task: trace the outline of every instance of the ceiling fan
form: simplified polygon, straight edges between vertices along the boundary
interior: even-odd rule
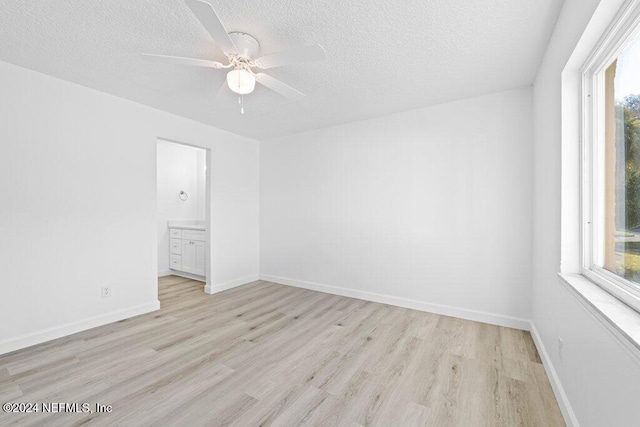
[[[187,5],[195,15],[227,58],[228,64],[210,60],[144,53],[146,57],[173,63],[219,69],[230,69],[226,78],[226,85],[232,91],[240,95],[239,101],[242,105],[242,96],[253,92],[256,82],[291,100],[297,100],[304,97],[303,93],[262,72],[255,72],[252,68],[265,69],[324,59],[325,57],[324,49],[319,45],[297,48],[260,57],[256,57],[260,49],[260,44],[253,36],[242,32],[227,32],[211,4],[201,0],[185,0]],[[244,113],[243,106],[240,111]]]

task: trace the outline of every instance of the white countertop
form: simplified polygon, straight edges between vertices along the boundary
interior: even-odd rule
[[[200,221],[168,221],[168,228],[178,228],[183,229],[198,230],[205,231],[206,229],[204,222]]]

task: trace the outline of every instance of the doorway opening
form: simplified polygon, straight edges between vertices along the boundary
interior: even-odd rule
[[[199,286],[203,290],[210,280],[209,251],[210,198],[208,173],[209,150],[163,139],[157,139],[157,250],[159,286],[164,287],[168,285],[181,283],[187,286]]]

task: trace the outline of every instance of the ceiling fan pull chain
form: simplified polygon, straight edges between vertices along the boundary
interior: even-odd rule
[[[244,114],[243,97],[243,95],[240,95],[241,105],[241,114]]]

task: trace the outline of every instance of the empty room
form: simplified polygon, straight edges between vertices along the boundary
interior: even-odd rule
[[[640,133],[640,0],[396,0],[297,2],[281,0],[0,0],[0,412],[0,425],[195,426],[640,426]]]

